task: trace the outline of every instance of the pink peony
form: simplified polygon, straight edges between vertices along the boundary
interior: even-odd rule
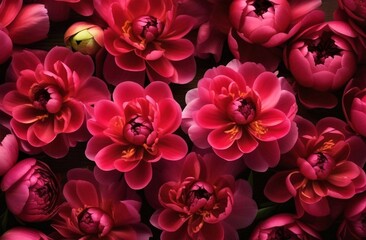
[[[274,73],[266,71],[262,65],[249,62],[242,64],[237,60],[233,60],[226,66],[221,66],[208,70],[198,84],[198,88],[190,90],[186,96],[187,105],[183,112],[183,121],[182,126],[196,146],[205,149],[211,147],[217,155],[229,161],[243,159],[247,166],[256,171],[265,171],[270,167],[276,166],[280,158],[280,153],[290,150],[297,138],[297,129],[292,120],[296,114],[297,108],[294,95],[281,88],[281,81],[286,81],[282,78],[278,78]]]
[[[22,0],[2,0],[0,3],[0,40],[1,44],[0,59],[0,64],[6,61],[12,55],[13,44],[28,44],[36,42],[46,38],[49,30],[49,20],[47,12],[43,4],[31,4],[22,6]]]
[[[366,67],[360,67],[359,70],[355,76],[355,78],[351,80],[345,88],[342,101],[343,111],[349,124],[355,132],[365,137],[366,137],[366,129],[364,124],[366,120]]]
[[[356,22],[363,26],[366,26],[366,5],[364,1],[362,0],[338,0],[338,7],[344,11],[345,11],[346,14]]]
[[[249,239],[252,240],[264,240],[287,239],[302,239],[311,240],[322,239],[320,235],[308,226],[297,219],[295,215],[289,214],[278,214],[272,216],[261,222],[256,226],[251,235]]]
[[[90,137],[85,126],[85,121],[92,104],[102,99],[110,99],[110,94],[106,85],[102,80],[92,76],[95,67],[91,58],[80,53],[75,53],[64,47],[55,47],[48,52],[32,52],[25,50],[14,55],[13,60],[10,67],[16,82],[0,86],[5,94],[1,96],[2,101],[0,105],[5,112],[12,116],[10,124],[12,129],[21,142],[22,150],[31,153],[42,150],[48,155],[57,158],[65,156],[68,152],[70,146],[74,146],[79,141],[85,141]]]
[[[180,239],[211,239],[209,240],[227,239],[238,240],[239,238],[236,229],[244,228],[251,224],[256,216],[257,208],[255,201],[251,198],[252,192],[250,185],[244,180],[235,180],[232,174],[238,166],[237,162],[233,162],[229,163],[220,159],[214,154],[206,154],[202,156],[192,152],[186,157],[178,175],[171,175],[173,180],[165,183],[160,187],[159,194],[159,200],[162,207],[153,214],[150,221],[154,226],[162,230],[161,240]],[[169,168],[164,169],[169,172]]]
[[[303,31],[296,36],[285,49],[284,58],[285,63],[288,69],[292,74],[297,84],[299,98],[302,104],[309,108],[331,108],[335,107],[337,103],[337,97],[332,93],[343,87],[353,76],[356,70],[357,62],[357,56],[355,50],[355,39],[357,35],[346,22],[336,21],[331,21],[313,26]]]
[[[346,123],[339,119],[328,117],[321,119],[315,126],[308,120],[299,117],[296,119],[299,129],[299,138],[293,149],[288,153],[283,156],[283,163],[289,170],[279,171],[268,180],[264,190],[265,195],[272,201],[277,202],[285,202],[294,197],[299,216],[303,216],[304,211],[313,216],[320,217],[329,215],[331,211],[329,199],[349,199],[366,188],[366,176],[364,170],[351,160],[354,158],[364,158],[365,154],[365,147],[358,149],[354,137],[348,137],[345,131],[346,127]],[[353,151],[357,151],[357,156]]]
[[[1,125],[0,126],[0,154],[1,158],[0,163],[0,176],[4,175],[16,162],[18,158],[18,152],[19,150],[18,143],[15,136],[5,127]]]
[[[96,103],[94,111],[94,118],[88,120],[88,128],[93,136],[88,143],[86,149],[86,156],[93,161],[103,170],[107,171],[115,169],[125,173],[125,178],[128,185],[134,189],[140,189],[145,187],[150,181],[152,177],[152,169],[151,164],[163,158],[169,160],[178,160],[184,157],[187,152],[187,143],[179,136],[172,133],[179,128],[181,121],[181,108],[173,98],[172,92],[167,84],[162,82],[154,82],[149,85],[145,89],[136,83],[127,81],[119,84],[115,89],[113,93],[113,101],[103,100]]]
[[[236,32],[241,38],[250,43],[257,44],[267,47],[273,47],[278,46],[284,43],[302,28],[312,23],[317,22],[323,18],[323,14],[319,11],[313,11],[320,7],[322,1],[318,0],[303,1],[301,0],[246,0],[233,0],[230,7],[230,20]]]
[[[144,81],[146,73],[151,82],[158,80],[183,84],[192,80],[196,71],[195,61],[193,56],[194,52],[194,45],[188,40],[183,38],[192,28],[195,22],[193,18],[186,15],[177,15],[177,7],[174,0],[148,0],[144,1],[138,0],[132,0],[128,1],[120,0],[110,0],[106,1],[94,0],[95,8],[101,16],[107,23],[109,27],[105,31],[105,45],[106,49],[109,53],[104,66],[105,79],[116,86],[120,81],[132,80],[142,84]]]
[[[32,158],[28,158],[20,161],[7,172],[4,176],[1,183],[1,190],[5,192],[5,196],[7,207],[16,217],[24,221],[31,222],[39,222],[49,220],[56,213],[59,201],[60,187],[57,178],[49,167],[43,162]]]
[[[32,228],[26,227],[15,227],[8,230],[1,236],[0,235],[1,240],[12,240],[16,239],[27,240],[47,240],[51,239],[49,238],[44,234],[38,230]]]
[[[92,172],[86,169],[77,168],[70,170],[67,174],[68,180],[64,186],[63,192],[66,202],[61,206],[57,216],[56,216],[52,225],[65,239],[97,239],[114,240],[121,239],[142,240],[151,238],[151,232],[145,225],[140,223],[140,216],[139,212],[141,205],[140,201],[136,199],[137,195],[127,188],[123,179],[121,181],[121,174],[117,172],[104,172],[97,168]]]

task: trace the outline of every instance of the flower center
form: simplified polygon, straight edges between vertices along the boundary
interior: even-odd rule
[[[32,92],[31,99],[32,97],[34,107],[41,110],[45,110],[50,113],[56,113],[61,109],[62,105],[62,96],[55,87],[52,86],[42,87],[38,85],[37,86],[33,86],[31,89],[31,94]]]
[[[104,236],[109,233],[113,226],[113,221],[111,217],[101,209],[95,207],[91,207],[83,210],[78,216],[78,221],[79,229],[86,234],[99,234],[102,236]]]
[[[274,5],[271,1],[265,0],[255,0],[252,5],[255,9],[254,12],[258,15],[256,16],[261,16],[268,11],[268,8],[270,8],[274,6]]]
[[[312,166],[315,171],[318,178],[322,179],[327,177],[333,168],[334,166],[334,160],[328,155],[321,152],[319,152],[309,156],[307,160],[311,166]]]
[[[321,35],[321,37],[312,41],[308,44],[308,51],[313,55],[314,61],[316,65],[320,64],[324,64],[325,60],[329,57],[333,57],[337,55],[340,55],[341,49],[339,49],[335,42],[331,37],[331,33],[325,32]]]
[[[133,144],[137,145],[141,145],[145,143],[147,139],[153,130],[153,127],[150,121],[146,120],[143,118],[139,116],[135,116],[125,125],[124,130],[124,135],[127,140]]]
[[[278,227],[271,231],[267,239],[270,240],[281,240],[285,239],[292,240],[300,239],[294,233],[287,229],[283,227]]]
[[[229,107],[229,115],[231,116],[232,120],[239,124],[246,124],[251,122],[254,120],[256,113],[256,107],[252,100],[248,98],[239,98],[235,100],[234,100]]]
[[[213,196],[213,188],[211,185],[204,182],[199,181],[199,182],[194,183],[190,189],[189,190],[187,195],[186,202],[187,206],[190,206],[190,211],[192,212],[196,212],[200,210],[200,209],[204,207],[206,208],[209,203],[210,206],[210,203],[214,201]]]
[[[146,42],[150,42],[156,39],[161,33],[163,29],[163,25],[161,21],[156,18],[152,16],[143,16],[136,19],[132,22],[132,31],[135,36]]]

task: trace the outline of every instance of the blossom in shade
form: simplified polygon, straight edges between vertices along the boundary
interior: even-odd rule
[[[116,171],[112,172],[104,172],[95,167],[93,172],[86,169],[77,168],[70,170],[67,174],[67,181],[63,189],[63,195],[66,201],[61,206],[57,216],[53,220],[52,227],[56,229],[58,233],[67,239],[103,239],[108,240],[123,239],[140,240],[151,238],[151,233],[147,226],[141,223],[139,211],[141,206],[141,202],[133,191],[127,187],[120,173]]]
[[[179,136],[173,133],[179,128],[181,121],[181,109],[179,105],[173,98],[172,92],[167,84],[163,82],[152,82],[145,89],[138,84],[133,82],[126,81],[117,85],[113,93],[113,101],[103,100],[96,103],[94,110],[94,117],[87,122],[88,129],[93,136],[89,141],[86,148],[86,156],[97,164],[97,166],[106,171],[117,169],[118,171],[125,172],[124,176],[128,185],[134,189],[140,189],[145,187],[150,181],[152,177],[152,169],[151,164],[163,158],[167,160],[178,160],[183,158],[188,150],[186,142]]]
[[[221,239],[240,239],[236,230],[246,227],[252,223],[256,215],[257,210],[257,206],[255,202],[252,198],[252,191],[250,185],[245,180],[235,180],[233,173],[240,167],[240,162],[227,162],[219,158],[214,153],[209,153],[202,156],[193,152],[187,155],[180,170],[180,174],[170,176],[172,180],[161,185],[158,196],[161,206],[151,217],[150,222],[156,227],[164,231],[160,236],[162,240],[175,239],[210,239],[214,240]],[[169,168],[165,168],[165,171],[170,172]],[[175,162],[170,167],[174,167]]]
[[[47,164],[34,158],[28,158],[20,161],[9,170],[3,177],[1,184],[1,190],[5,192],[5,198],[7,206],[10,212],[20,219],[27,222],[39,222],[51,219],[56,212],[59,203],[60,187],[57,178]]]
[[[172,0],[145,0],[147,1],[135,0],[128,1],[120,0],[110,0],[106,1],[96,0],[94,2],[97,11],[108,26],[105,32],[105,47],[109,54],[106,59],[104,67],[105,79],[109,82],[115,85],[122,81],[128,80],[137,82],[142,84],[144,82],[146,73],[150,81],[161,81],[179,83],[183,84],[192,80],[196,71],[195,61],[193,56],[194,52],[194,46],[189,40],[183,38],[192,28],[195,23],[194,18],[186,15],[178,15],[176,1]]]
[[[15,136],[8,129],[2,125],[0,125],[0,157],[1,155],[0,164],[0,176],[4,175],[16,162],[18,158],[18,152],[19,150],[18,143]]]
[[[50,238],[48,237],[43,233],[36,229],[31,228],[27,227],[15,227],[8,230],[2,235],[0,237],[3,240],[12,240],[16,239],[29,240],[49,240]]]
[[[21,140],[21,149],[29,153],[34,153],[41,150],[50,156],[57,158],[65,156],[68,152],[70,146],[75,146],[78,141],[85,141],[90,138],[90,134],[86,131],[85,120],[91,110],[91,105],[102,99],[110,99],[110,94],[106,85],[102,80],[93,76],[94,64],[90,57],[79,53],[73,53],[70,49],[63,47],[54,47],[48,52],[32,52],[25,50],[14,55],[9,71],[16,82],[1,85],[1,109],[13,117],[10,122],[12,131]]]
[[[366,186],[366,176],[364,170],[353,161],[353,158],[364,158],[365,148],[358,148],[357,137],[348,135],[345,131],[346,127],[346,123],[339,119],[330,117],[323,118],[314,126],[311,122],[298,116],[296,120],[299,128],[299,138],[293,149],[288,153],[283,156],[283,165],[287,168],[276,173],[268,180],[263,193],[273,202],[285,202],[294,197],[298,214],[302,216],[305,212],[310,215],[320,217],[329,215],[332,210],[330,206],[329,201],[333,199],[350,199],[356,194],[364,190]]]
[[[292,121],[297,111],[294,95],[290,92],[281,88],[281,82],[286,80],[282,77],[278,78],[274,73],[267,71],[262,65],[249,62],[242,64],[237,60],[233,60],[226,66],[209,69],[198,83],[198,88],[188,91],[186,98],[187,105],[183,111],[183,118],[182,127],[196,146],[204,149],[212,147],[215,153],[222,158],[229,161],[243,159],[248,167],[256,171],[265,171],[270,167],[276,166],[280,158],[280,154],[290,150],[297,138],[296,124]]]
[[[288,69],[291,73],[297,85],[299,99],[302,104],[308,108],[332,108],[336,106],[338,102],[334,92],[345,86],[346,83],[355,75],[358,58],[356,51],[357,50],[355,39],[357,35],[347,23],[342,21],[331,21],[324,23],[318,24],[308,28],[295,36],[286,47],[284,53],[284,61]]]
[[[251,235],[249,239],[251,240],[255,240],[259,239],[264,240],[297,239],[304,239],[311,240],[322,239],[319,233],[316,232],[310,227],[298,220],[295,215],[289,214],[278,214],[270,217],[261,222],[256,226]]]
[[[366,196],[365,192],[355,196],[346,203],[346,208],[344,212],[344,219],[340,225],[337,232],[337,239],[340,240],[352,239],[357,240],[361,240],[366,238],[366,225],[365,221],[366,215]]]
[[[23,0],[2,0],[0,3],[0,40],[1,44],[0,59],[0,64],[6,61],[11,56],[14,44],[17,45],[22,45],[36,42],[46,38],[49,30],[49,18],[46,10],[44,4],[33,4],[23,5]]]

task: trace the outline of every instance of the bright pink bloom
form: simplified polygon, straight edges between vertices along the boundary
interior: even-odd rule
[[[40,4],[31,4],[22,6],[22,0],[2,0],[0,3],[0,40],[1,44],[0,59],[0,64],[6,61],[10,57],[13,48],[13,44],[26,44],[33,43],[46,38],[49,30],[49,19],[44,5]]]
[[[12,240],[16,239],[27,240],[47,240],[51,239],[49,238],[44,234],[38,230],[27,227],[15,227],[6,231],[0,238],[3,240]]]
[[[261,222],[256,226],[249,239],[252,240],[264,240],[287,239],[302,239],[311,240],[322,239],[320,235],[308,226],[297,219],[296,216],[289,214],[277,214],[279,215],[274,215],[265,220]]]
[[[118,172],[104,172],[97,168],[92,172],[86,169],[76,168],[71,170],[67,174],[68,181],[64,184],[63,192],[66,202],[61,206],[57,216],[56,216],[52,225],[65,239],[97,239],[114,240],[121,239],[142,240],[151,238],[151,233],[147,226],[141,224],[139,211],[142,203],[136,199],[137,195],[128,188]]]
[[[362,26],[366,26],[366,5],[364,1],[362,0],[337,0],[339,8],[343,10],[344,12],[356,22]]]
[[[284,43],[302,28],[312,23],[321,21],[324,15],[319,11],[313,11],[321,7],[321,0],[315,0],[306,1],[298,0],[270,0],[233,0],[230,7],[230,20],[234,28],[239,36],[249,43],[258,44],[268,47],[273,47],[278,46]]]
[[[252,198],[252,191],[250,186],[245,180],[236,180],[232,174],[238,166],[238,162],[233,162],[229,163],[220,159],[212,153],[201,156],[192,152],[185,159],[179,174],[171,177],[177,179],[165,183],[160,187],[159,194],[159,200],[162,207],[153,214],[150,221],[154,226],[162,230],[161,240],[180,239],[201,239],[220,240],[227,239],[238,240],[239,238],[236,229],[244,228],[251,224],[256,216],[257,206],[255,202]],[[165,169],[169,174],[169,169]]]
[[[24,221],[31,222],[39,222],[49,220],[56,213],[59,201],[60,191],[60,187],[57,178],[49,167],[43,162],[32,158],[28,158],[20,161],[7,172],[4,176],[1,183],[1,190],[5,192],[5,196],[7,207],[15,216]]]
[[[181,108],[173,98],[172,92],[167,84],[162,82],[154,82],[149,85],[145,89],[136,83],[127,81],[119,84],[115,89],[113,93],[113,101],[103,100],[95,104],[94,113],[94,118],[88,120],[88,128],[93,136],[88,143],[86,150],[87,157],[92,160],[103,170],[107,171],[115,169],[125,173],[125,178],[129,186],[134,189],[140,189],[145,187],[150,181],[152,177],[152,169],[151,164],[163,158],[169,160],[178,160],[183,158],[187,152],[187,143],[179,136],[172,133],[179,128],[181,121]]]
[[[302,118],[298,117],[296,121],[299,128],[299,138],[293,149],[288,153],[283,156],[283,165],[289,169],[278,172],[270,178],[264,190],[265,195],[272,201],[277,202],[285,202],[294,197],[299,216],[303,216],[304,211],[313,216],[325,216],[329,215],[331,211],[329,203],[329,198],[338,199],[349,199],[366,188],[366,176],[364,170],[351,160],[354,158],[364,158],[365,154],[365,147],[359,148],[356,140],[356,136],[349,137],[345,131],[346,127],[346,123],[339,119],[329,117],[321,119],[315,126],[309,121]]]
[[[215,153],[226,160],[231,161],[242,158],[248,167],[256,171],[265,171],[270,167],[276,166],[280,158],[280,153],[290,150],[297,138],[297,129],[292,120],[296,114],[297,108],[294,95],[286,90],[281,89],[281,81],[286,81],[282,78],[278,78],[274,73],[268,71],[261,65],[253,63],[240,64],[238,60],[234,60],[226,66],[221,66],[208,70],[198,84],[198,88],[189,91],[186,96],[187,105],[183,112],[183,128],[189,135],[194,144],[200,148],[207,148],[212,147]]]
[[[42,149],[48,155],[57,158],[65,156],[68,152],[70,146],[75,146],[78,141],[86,141],[90,136],[86,130],[85,121],[92,104],[102,99],[110,99],[110,94],[106,85],[102,80],[92,76],[94,69],[94,64],[91,58],[80,53],[75,53],[64,47],[55,47],[48,52],[33,53],[25,50],[14,55],[10,68],[17,83],[0,86],[6,89],[6,94],[1,96],[2,100],[1,108],[12,117],[10,124],[15,134],[21,141],[23,151],[33,153]]]
[[[365,222],[366,214],[366,194],[362,193],[354,197],[347,202],[346,208],[344,214],[344,220],[339,227],[337,234],[339,240],[349,240],[347,239],[361,240],[366,238],[366,220]]]
[[[6,128],[4,126],[0,125],[0,154],[1,158],[0,163],[0,176],[4,175],[16,162],[18,158],[18,152],[19,150],[18,143],[15,136]]]
[[[357,57],[355,49],[355,39],[357,35],[346,22],[336,21],[332,21],[313,26],[298,34],[289,44],[285,49],[284,58],[285,63],[288,69],[292,74],[297,84],[299,98],[302,104],[309,108],[333,108],[337,103],[337,97],[332,93],[344,86],[353,76],[356,70],[357,62]]]
[[[193,18],[186,15],[177,15],[177,6],[175,0],[131,0],[127,1],[123,0],[94,0],[96,10],[107,23],[109,27],[105,31],[105,46],[110,55],[108,55],[104,67],[105,77],[108,82],[117,85],[120,81],[132,80],[142,84],[144,81],[146,73],[151,82],[156,80],[183,84],[192,80],[196,71],[195,61],[193,56],[194,52],[194,45],[188,40],[183,38],[192,28],[195,22]]]

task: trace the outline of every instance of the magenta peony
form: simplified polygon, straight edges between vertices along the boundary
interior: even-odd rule
[[[297,138],[297,129],[292,120],[296,114],[297,108],[294,95],[286,90],[281,89],[281,81],[286,81],[282,78],[278,78],[274,73],[265,70],[262,65],[251,63],[240,64],[238,60],[233,60],[226,66],[221,66],[208,70],[198,84],[198,88],[189,91],[186,96],[187,105],[183,112],[183,127],[195,145],[201,148],[207,148],[212,147],[215,153],[226,160],[231,161],[242,158],[247,166],[256,171],[265,171],[270,167],[276,166],[280,158],[280,153],[290,150]]]
[[[0,157],[1,155],[0,164],[0,176],[4,175],[16,162],[18,158],[18,152],[19,150],[18,143],[15,136],[5,127],[1,125],[0,126]]]
[[[106,1],[94,0],[95,8],[109,26],[105,31],[105,45],[106,49],[109,53],[104,66],[105,77],[107,81],[115,85],[122,81],[128,80],[137,82],[143,84],[146,73],[150,81],[161,81],[179,83],[183,84],[192,80],[196,71],[195,61],[193,57],[194,51],[194,45],[188,40],[183,38],[192,28],[194,24],[194,18],[184,15],[177,15],[177,8],[176,1],[172,0],[145,0],[147,1],[133,0],[128,1],[120,0],[110,0]]]
[[[115,240],[119,239],[142,240],[151,238],[151,232],[145,225],[140,223],[140,216],[139,212],[141,204],[135,193],[128,189],[125,183],[118,172],[104,172],[97,168],[92,172],[86,169],[76,168],[69,171],[67,175],[68,180],[64,186],[63,192],[66,202],[61,205],[59,212],[52,225],[65,239],[96,239]]]
[[[364,170],[351,160],[355,157],[356,158],[364,157],[365,151],[365,147],[361,149],[356,148],[354,137],[348,137],[345,131],[346,127],[346,123],[339,119],[329,117],[321,119],[315,126],[308,120],[299,117],[296,119],[299,129],[299,138],[293,149],[288,153],[283,156],[283,164],[288,170],[279,171],[269,179],[264,190],[265,195],[272,201],[277,202],[285,202],[292,198],[295,199],[298,214],[302,216],[304,211],[310,215],[319,217],[329,215],[331,210],[328,199],[349,199],[366,188],[366,176]],[[353,151],[357,151],[357,156]]]
[[[119,84],[115,89],[113,93],[113,101],[103,100],[98,102],[95,106],[94,117],[88,121],[88,128],[93,136],[88,143],[86,149],[86,156],[93,161],[103,170],[107,171],[115,169],[125,173],[125,178],[128,185],[134,189],[140,189],[145,187],[150,181],[152,177],[152,169],[151,164],[163,158],[169,160],[178,160],[183,158],[187,152],[187,143],[179,136],[172,133],[179,128],[181,121],[181,109],[177,102],[173,99],[172,93],[168,85],[162,82],[154,82],[149,85],[145,89],[136,83],[127,81]]]
[[[51,219],[56,212],[58,207],[60,192],[60,187],[57,178],[49,167],[43,162],[32,158],[28,158],[20,161],[5,174],[1,182],[1,190],[5,192],[5,196],[7,207],[15,216],[24,221],[29,222],[39,222]]]
[[[38,230],[32,228],[26,227],[15,227],[8,230],[1,236],[0,237],[1,240],[12,240],[16,239],[27,240],[47,240],[51,239]]]
[[[171,181],[165,183],[160,187],[159,194],[159,200],[162,207],[153,214],[150,221],[154,226],[162,230],[161,240],[180,239],[211,239],[209,240],[227,239],[238,240],[239,238],[236,229],[244,228],[251,224],[256,216],[257,206],[255,202],[252,198],[252,191],[250,185],[244,180],[235,180],[233,174],[238,166],[234,161],[229,163],[220,159],[214,154],[206,154],[202,156],[193,152],[187,155],[178,175],[171,175]]]
[[[259,223],[253,231],[249,239],[252,240],[266,240],[295,239],[314,240],[318,239],[318,240],[323,238],[320,235],[308,226],[297,219],[295,215],[289,214],[278,214],[274,215]]]
[[[10,124],[12,129],[21,142],[22,150],[31,153],[42,150],[51,157],[58,158],[65,156],[68,152],[70,146],[75,146],[78,141],[85,141],[90,137],[86,130],[85,121],[92,104],[102,99],[110,99],[110,94],[106,85],[102,80],[92,76],[95,67],[91,58],[80,53],[75,53],[64,47],[55,47],[48,52],[37,52],[23,51],[14,55],[10,68],[16,81],[14,84],[10,83],[2,86],[1,92],[6,94],[1,95],[2,101],[0,105],[5,112],[12,116]]]

